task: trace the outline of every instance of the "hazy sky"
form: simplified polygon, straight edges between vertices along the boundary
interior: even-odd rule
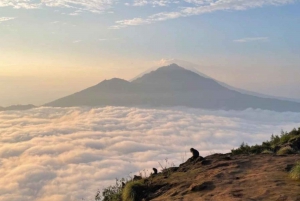
[[[300,4],[298,0],[124,0],[20,0],[0,0],[0,106],[22,103],[42,104],[98,83],[104,79],[115,77],[130,79],[148,68],[162,64],[173,58],[189,61],[198,65],[198,70],[203,73],[234,86],[267,94],[300,99],[299,80],[300,68]]]

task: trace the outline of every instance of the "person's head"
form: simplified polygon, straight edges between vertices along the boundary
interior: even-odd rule
[[[190,148],[190,152],[193,152],[194,150],[194,148]]]

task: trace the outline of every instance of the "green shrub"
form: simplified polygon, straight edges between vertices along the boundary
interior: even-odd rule
[[[241,154],[249,154],[250,152],[250,146],[247,144],[243,142],[240,146],[239,148],[231,150],[232,154],[236,155]]]
[[[113,185],[109,186],[104,189],[103,188],[102,197],[100,191],[98,191],[95,197],[95,200],[102,200],[103,198],[103,201],[122,201],[122,182],[126,182],[126,180],[124,178],[120,180],[116,179],[116,181],[115,185]]]
[[[240,146],[239,148],[231,150],[231,153],[234,155],[245,154],[258,154],[262,153],[266,150],[269,150],[275,152],[277,151],[277,147],[279,147],[287,143],[292,142],[290,141],[300,137],[300,128],[297,129],[294,129],[290,132],[289,133],[281,131],[281,135],[280,136],[272,134],[270,141],[263,142],[261,145],[256,145],[250,146],[247,144],[243,142]],[[285,153],[287,154],[294,153],[300,150],[295,149],[297,150],[292,150],[291,152]],[[287,151],[289,150],[284,150]]]
[[[300,161],[298,161],[295,166],[294,166],[290,172],[290,177],[295,180],[300,180]]]
[[[284,155],[291,154],[295,153],[293,149],[290,147],[285,147],[281,148],[278,152],[277,150],[277,155]]]
[[[270,141],[271,146],[275,146],[279,144],[280,140],[280,137],[277,135],[273,136],[275,135],[272,134]]]
[[[270,150],[267,150],[267,149],[263,151],[262,154],[273,154],[274,152]]]
[[[298,130],[294,128],[290,133],[291,134],[295,136],[299,136],[300,134],[300,128],[298,128]]]
[[[282,133],[280,139],[280,144],[283,144],[288,142],[292,136],[293,135],[289,135],[288,133]]]
[[[141,194],[143,190],[144,185],[142,180],[138,180],[140,181],[132,181],[128,182],[123,190],[122,197],[122,201],[137,201],[141,200]]]

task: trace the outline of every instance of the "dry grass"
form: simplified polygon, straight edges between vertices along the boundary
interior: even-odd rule
[[[138,181],[132,181],[128,182],[123,190],[122,195],[122,200],[125,201],[139,201],[140,197],[141,189],[142,189],[144,185],[142,180]]]
[[[274,152],[270,150],[265,150],[261,153],[264,154],[273,154]]]
[[[277,150],[277,155],[283,155],[292,154],[296,152],[290,147],[285,147],[281,148],[278,152]]]
[[[290,177],[295,180],[300,180],[300,161],[298,161],[295,166],[294,166],[290,172]]]

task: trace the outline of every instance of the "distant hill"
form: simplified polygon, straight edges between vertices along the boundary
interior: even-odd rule
[[[30,104],[28,105],[14,105],[7,107],[0,107],[0,111],[4,111],[15,110],[26,110],[36,108],[36,106]]]
[[[173,64],[156,69],[156,70],[145,74],[130,82],[116,78],[110,80],[106,80],[96,85],[71,95],[62,98],[45,105],[48,106],[60,107],[83,106],[126,106],[133,107],[137,106],[160,107],[167,107],[182,106],[207,109],[242,110],[249,108],[270,110],[283,112],[284,111],[291,111],[300,112],[300,103],[289,101],[279,100],[272,98],[264,98],[242,93],[228,88],[224,86],[212,79],[186,69],[181,67],[176,64]]]

